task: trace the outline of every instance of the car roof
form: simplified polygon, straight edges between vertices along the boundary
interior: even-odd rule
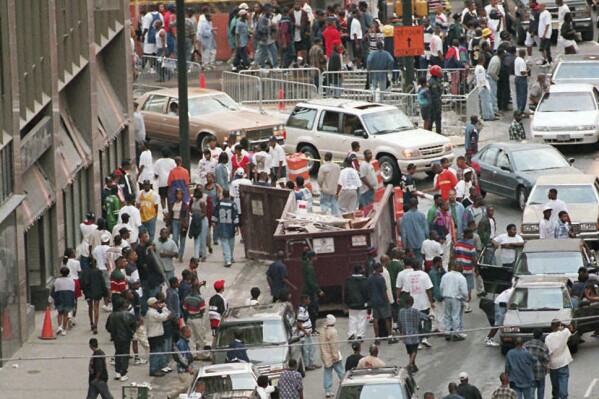
[[[224,93],[217,90],[198,88],[188,88],[188,98],[192,98],[197,97],[209,95],[219,94]],[[178,88],[167,88],[163,89],[155,90],[145,93],[148,94],[156,94],[168,96],[178,98],[179,94],[178,93]]]
[[[587,174],[561,174],[559,175],[542,175],[537,178],[536,182],[536,186],[545,185],[573,185],[593,184],[597,178],[593,175]]]
[[[550,145],[542,143],[529,142],[525,141],[518,142],[513,142],[491,143],[486,147],[494,147],[502,149],[506,149],[513,152],[518,151],[524,151],[533,149],[546,148],[555,148]]]
[[[549,252],[579,252],[583,244],[583,240],[579,239],[540,239],[534,240],[527,241],[522,252],[526,253]]]
[[[329,98],[325,99],[315,99],[305,102],[300,103],[297,105],[298,107],[305,106],[320,106],[330,108],[353,109],[359,110],[374,109],[381,109],[394,108],[393,106],[377,103],[344,99],[332,99]]]
[[[272,304],[249,306],[231,308],[226,311],[223,316],[223,320],[228,322],[235,321],[262,319],[280,319],[285,314],[286,306],[284,303],[274,303]]]
[[[530,287],[560,286],[564,286],[570,278],[568,276],[558,275],[523,275],[518,278],[514,288],[519,288],[523,286]]]
[[[233,390],[229,391],[225,391],[205,395],[206,399],[249,399],[253,398],[255,390]]]
[[[252,363],[227,363],[225,364],[220,364],[205,366],[200,369],[199,375],[203,377],[208,377],[212,375],[224,375],[237,374],[249,372],[252,372]]]
[[[594,86],[590,84],[576,83],[571,83],[573,84],[567,83],[569,84],[563,84],[550,86],[550,93],[561,93],[584,92],[590,92],[593,90]]]
[[[570,55],[563,55],[558,58],[558,66],[560,63],[579,62],[592,62],[599,61],[599,55],[589,54],[574,54]]]
[[[363,384],[367,382],[378,383],[396,383],[398,380],[405,381],[408,375],[406,369],[402,367],[392,366],[387,367],[364,369],[353,369],[348,372],[341,385]]]

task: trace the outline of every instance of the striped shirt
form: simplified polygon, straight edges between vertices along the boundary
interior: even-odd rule
[[[464,270],[463,271],[464,274],[469,274],[473,273],[474,266],[476,261],[476,249],[474,243],[470,240],[463,239],[458,241],[455,245],[454,249],[457,263],[462,265]]]
[[[305,330],[310,333],[312,332],[312,325],[307,308],[301,304],[298,308],[297,315],[297,322],[300,322]],[[300,330],[300,336],[304,336],[304,332]]]
[[[124,273],[119,269],[115,269],[110,276],[110,288],[112,293],[120,294],[127,289],[127,281]]]
[[[190,319],[194,319],[202,317],[206,304],[204,298],[198,293],[191,293],[183,300],[183,304],[182,306],[184,311],[188,314]]]

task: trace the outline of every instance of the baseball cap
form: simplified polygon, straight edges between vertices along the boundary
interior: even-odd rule
[[[151,181],[147,179],[146,179],[144,180],[143,180],[142,184],[145,185],[151,185]]]
[[[102,242],[109,242],[111,238],[111,235],[107,233],[105,233],[100,236],[101,243]]]
[[[469,377],[468,373],[464,372],[460,372],[459,377],[460,380],[464,380],[469,378]]]
[[[220,291],[223,287],[224,289],[225,281],[226,280],[219,280],[214,283],[214,288],[216,291]]]
[[[273,141],[275,142],[277,141],[277,137],[273,135],[274,136],[270,136],[269,139],[269,141]]]
[[[154,297],[152,297],[147,300],[148,307],[149,306],[151,306],[157,303],[159,301]]]
[[[375,246],[369,246],[366,250],[367,254],[376,254],[378,252],[378,248]]]
[[[239,5],[239,9],[241,9],[248,10],[249,8],[249,7],[246,3],[242,3]]]
[[[242,16],[247,14],[247,13],[246,9],[240,9],[238,13],[239,16]]]
[[[357,341],[353,342],[352,342],[351,346],[353,350],[356,350],[360,348],[361,347],[361,343]]]
[[[244,168],[240,167],[236,169],[235,174],[237,176],[244,176],[245,174]]]
[[[190,262],[195,263],[200,263],[200,259],[196,257],[192,257],[190,260]]]
[[[492,31],[488,28],[484,28],[482,32],[483,36],[490,36],[492,33]]]
[[[554,209],[550,206],[552,205],[546,204],[543,209],[543,212],[550,210],[552,210]]]

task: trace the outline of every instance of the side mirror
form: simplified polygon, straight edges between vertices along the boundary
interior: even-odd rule
[[[568,161],[570,164],[574,164],[575,162],[575,158],[569,158]]]
[[[353,131],[353,135],[356,136],[366,138],[368,138],[368,134],[362,129],[357,129]]]
[[[289,339],[289,344],[294,344],[299,342],[300,341],[300,337],[298,336],[294,336]]]

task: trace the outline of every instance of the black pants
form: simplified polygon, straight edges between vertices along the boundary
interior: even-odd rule
[[[509,75],[505,74],[505,75],[500,73],[499,78],[497,84],[497,101],[498,109],[502,111],[507,111],[511,95],[510,94],[510,90]]]
[[[439,107],[431,106],[430,111],[430,116],[428,130],[432,131],[433,129],[433,125],[435,125],[437,134],[441,134],[441,117],[442,115],[440,105]]]
[[[115,353],[115,372],[122,375],[126,375],[128,371],[129,360],[130,358],[129,354],[130,354],[131,341],[114,341]],[[121,356],[125,354],[127,356]]]
[[[547,56],[547,60],[548,62],[552,62],[551,49],[551,41],[548,37],[548,39],[541,39],[541,42],[539,50],[542,51],[546,51]]]
[[[316,321],[318,317],[319,310],[319,306],[318,295],[316,294],[311,294],[310,296],[311,302],[307,309],[312,325],[312,327],[315,331],[316,327]]]

